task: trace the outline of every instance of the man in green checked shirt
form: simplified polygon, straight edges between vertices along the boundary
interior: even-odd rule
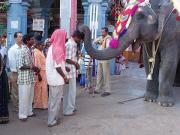
[[[32,36],[28,36],[24,37],[24,46],[21,47],[23,48],[19,50],[18,54],[17,63],[18,79],[19,97],[19,119],[22,121],[26,121],[28,117],[30,117],[34,116],[32,106],[34,95],[34,72],[38,73],[39,71],[39,69],[33,65],[33,55],[32,50],[31,48],[34,43],[35,40],[33,36],[31,35]]]

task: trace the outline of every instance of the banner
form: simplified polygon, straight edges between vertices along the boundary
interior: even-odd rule
[[[43,19],[33,19],[33,31],[44,31],[45,24],[45,20]]]

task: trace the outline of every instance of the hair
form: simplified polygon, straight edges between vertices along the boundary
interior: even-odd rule
[[[30,39],[34,37],[34,33],[29,33],[31,34],[28,34],[29,39]]]
[[[19,31],[19,32],[15,32],[14,34],[14,38],[17,38],[17,35],[20,33],[21,34],[23,33]]]
[[[101,29],[108,33],[109,31],[107,27],[104,27]]]
[[[26,42],[30,40],[31,39],[27,36],[29,35],[24,35],[23,38],[23,43],[26,44],[28,43]]]
[[[72,36],[72,37],[76,37],[82,39],[84,39],[84,33],[83,33],[78,30],[74,31],[74,32]]]
[[[43,45],[45,43],[42,41],[37,41],[36,44],[36,46]]]

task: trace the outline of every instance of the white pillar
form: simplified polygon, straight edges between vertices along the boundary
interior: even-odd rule
[[[67,34],[68,39],[76,28],[77,14],[77,0],[60,0],[60,28],[61,28],[65,29],[67,33]]]
[[[70,25],[71,11],[71,0],[60,0],[60,28],[65,29],[67,33],[67,36],[69,39],[70,35]]]

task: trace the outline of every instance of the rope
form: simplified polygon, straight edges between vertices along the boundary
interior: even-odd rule
[[[156,48],[156,43],[155,42],[157,41],[153,41],[152,50],[152,56],[151,58],[147,50],[147,46],[145,46],[146,53],[148,58],[148,62],[149,72],[147,79],[149,80],[153,80],[152,76],[154,71],[155,64],[156,60],[156,55],[158,51],[162,37],[162,34],[158,40],[157,46]]]
[[[147,54],[148,60],[149,74],[148,73],[147,80],[153,80],[153,77],[152,76],[154,72],[154,70],[156,59],[156,55],[160,45],[162,38],[162,34],[164,30],[164,28],[173,12],[173,9],[170,14],[169,14],[165,23],[163,27],[163,29],[159,39],[158,38],[157,49],[156,46],[156,41],[153,41],[152,50],[152,56],[151,58],[147,50],[147,46],[145,46],[146,56]]]

